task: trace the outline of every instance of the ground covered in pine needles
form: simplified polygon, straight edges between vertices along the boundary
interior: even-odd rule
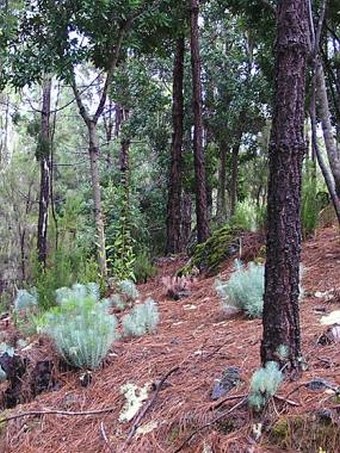
[[[340,245],[338,231],[334,228],[325,228],[303,244],[304,287],[305,296],[301,304],[303,351],[308,367],[299,380],[284,382],[276,397],[261,415],[252,413],[246,403],[251,375],[259,366],[259,353],[262,330],[260,320],[247,320],[241,314],[228,319],[222,313],[219,299],[214,289],[214,277],[200,276],[189,297],[176,301],[167,299],[161,277],[170,275],[183,264],[183,260],[164,259],[159,264],[159,275],[151,281],[138,287],[143,298],[149,296],[158,301],[161,319],[156,333],[137,339],[128,339],[116,343],[102,369],[93,372],[89,383],[85,388],[81,384],[81,372],[55,371],[59,389],[39,395],[33,401],[2,412],[1,419],[14,417],[0,425],[0,450],[8,452],[56,453],[129,452],[157,453],[162,452],[277,452],[281,451],[340,452],[340,405],[330,388],[316,389],[308,384],[316,378],[322,378],[335,387],[340,387],[340,343],[318,344],[325,329],[319,322],[322,315],[340,308]],[[131,382],[139,386],[150,385],[149,396],[134,419],[123,423],[118,420],[125,400],[120,391],[121,385]],[[227,396],[215,401],[210,398],[214,382],[229,365],[240,368],[242,381]],[[51,345],[46,339],[37,339],[31,348],[30,354],[51,359]],[[234,266],[231,259],[222,269],[221,278],[226,279]],[[25,412],[31,412],[28,416],[13,418]]]

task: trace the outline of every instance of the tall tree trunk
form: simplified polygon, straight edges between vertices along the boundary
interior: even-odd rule
[[[230,152],[225,143],[221,143],[220,146],[220,154],[219,152],[220,161],[218,174],[218,178],[219,184],[218,182],[217,203],[217,211],[216,215],[218,222],[222,223],[226,221],[227,217],[227,210],[226,187],[226,174],[227,158],[227,154]]]
[[[192,197],[191,193],[186,193],[188,192],[183,191],[181,202],[181,250],[184,250],[188,243],[191,235],[192,225]]]
[[[101,193],[99,169],[98,163],[99,157],[99,145],[97,133],[97,126],[99,118],[102,116],[108,96],[108,92],[120,57],[121,49],[125,35],[133,22],[133,18],[129,17],[121,27],[118,32],[118,39],[112,49],[111,57],[108,63],[104,85],[101,91],[99,101],[95,112],[91,117],[82,99],[81,94],[77,86],[74,71],[72,75],[72,87],[78,107],[79,113],[83,119],[88,131],[90,164],[94,207],[94,212],[97,234],[97,257],[100,270],[102,277],[107,278],[106,248],[105,245],[105,233],[103,215],[101,204]]]
[[[42,266],[44,270],[46,266],[47,250],[48,214],[50,195],[51,173],[51,147],[50,124],[51,94],[51,88],[52,82],[50,76],[47,76],[43,82],[42,93],[41,129],[37,151],[37,157],[40,162],[40,184],[39,207],[38,223],[37,242],[38,261]]]
[[[199,29],[198,25],[199,7],[199,0],[190,0],[191,12],[191,58],[192,72],[193,94],[194,130],[194,140],[193,144],[194,152],[195,182],[196,180],[196,205],[197,227],[197,237],[198,243],[205,242],[209,236],[209,229],[207,203],[206,180],[205,162],[203,148],[203,129],[202,106],[201,70],[199,44]]]
[[[105,234],[104,223],[101,199],[101,192],[99,168],[99,144],[97,132],[97,124],[90,120],[88,124],[89,144],[89,149],[90,167],[93,197],[93,205],[96,228],[97,240],[96,240],[98,251],[98,263],[101,274],[104,278],[107,276],[106,249],[105,242]]]
[[[177,253],[181,251],[181,198],[182,176],[181,172],[182,156],[183,132],[184,102],[183,89],[184,67],[185,43],[184,35],[177,40],[174,64],[173,75],[173,106],[172,111],[173,127],[173,131],[171,149],[171,157],[168,194],[167,213],[166,225],[167,233],[166,248],[165,250],[166,254]]]
[[[333,127],[331,122],[331,118],[328,99],[324,72],[322,62],[320,58],[317,58],[316,67],[316,93],[321,121],[324,139],[326,149],[330,166],[333,176],[335,184],[335,189],[338,197],[340,198],[340,154],[333,136]]]
[[[299,371],[301,366],[301,350],[299,308],[299,271],[301,240],[300,209],[302,163],[306,148],[304,138],[304,112],[306,61],[308,50],[307,38],[308,24],[307,0],[282,0],[278,5],[276,55],[275,101],[269,153],[270,161],[270,170],[268,190],[268,214],[267,257],[265,269],[265,287],[263,317],[263,338],[261,348],[261,357],[262,363],[273,360],[281,365],[288,364],[292,370]]]
[[[231,211],[231,215],[235,214],[237,199],[237,182],[238,178],[239,160],[239,153],[241,145],[242,132],[240,131],[237,135],[235,144],[232,149],[232,161],[231,184],[230,188],[231,200],[231,205],[230,209]]]

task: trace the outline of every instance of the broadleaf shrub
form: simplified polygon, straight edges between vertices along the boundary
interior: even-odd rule
[[[279,367],[277,363],[273,361],[270,361],[265,364],[265,367],[258,369],[253,375],[251,381],[251,385],[250,394],[248,400],[249,405],[258,411],[262,409],[270,398],[274,396],[283,380],[283,374]]]
[[[150,297],[142,304],[136,305],[129,314],[125,315],[122,319],[123,332],[125,336],[141,336],[147,333],[153,332],[156,328],[158,324],[159,320],[159,313],[157,305]]]
[[[106,355],[114,340],[118,338],[117,327],[118,321],[114,315],[109,314],[110,305],[109,301],[98,301],[98,293],[94,291],[95,287],[86,285],[73,285],[68,294],[63,288],[63,294],[59,301],[59,306],[52,309],[44,315],[43,326],[42,330],[50,336],[54,341],[57,349],[67,363],[73,366],[80,368],[88,368],[93,369],[98,367]]]
[[[236,269],[226,283],[218,279],[215,283],[215,287],[218,294],[221,297],[223,308],[227,310],[231,306],[239,309],[243,311],[251,318],[261,317],[263,308],[264,280],[264,266],[250,262],[247,267],[243,266],[241,262],[237,260],[236,263]]]

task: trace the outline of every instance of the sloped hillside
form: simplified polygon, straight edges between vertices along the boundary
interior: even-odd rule
[[[301,304],[303,351],[308,367],[299,381],[284,383],[278,394],[280,398],[269,404],[263,416],[251,414],[245,403],[251,375],[259,365],[259,352],[262,328],[260,320],[248,320],[239,314],[227,320],[221,310],[220,302],[214,289],[214,278],[200,277],[190,297],[176,301],[167,299],[161,280],[162,275],[170,275],[180,266],[178,261],[165,260],[160,264],[159,275],[152,281],[138,287],[143,296],[151,296],[159,302],[161,320],[156,334],[116,343],[103,368],[93,373],[91,382],[85,387],[81,385],[80,372],[58,371],[55,377],[60,387],[48,393],[42,394],[29,404],[19,405],[2,413],[1,418],[9,417],[29,411],[32,415],[12,419],[1,425],[1,451],[42,453],[143,452],[246,452],[269,451],[297,451],[297,442],[301,442],[301,451],[340,451],[338,434],[339,428],[332,431],[332,423],[336,426],[340,417],[340,406],[330,388],[316,388],[309,383],[319,377],[336,386],[340,387],[340,344],[317,344],[325,328],[320,323],[320,317],[324,314],[340,308],[340,248],[339,237],[335,228],[327,228],[317,233],[316,237],[304,243],[303,254],[305,296]],[[119,417],[125,400],[119,389],[125,383],[133,383],[140,387],[147,385],[148,395],[136,417],[128,422],[120,422]],[[241,374],[241,383],[220,400],[211,400],[211,392],[215,381],[228,366],[238,366]],[[324,411],[327,429],[321,430],[319,437],[312,433],[309,414],[313,414],[313,421],[320,411]],[[30,352],[45,357],[51,357],[51,346],[45,339],[37,339]],[[225,264],[221,276],[226,279],[233,267],[232,261]],[[298,420],[300,429],[296,435],[288,420]],[[257,436],[254,430],[254,423],[262,423],[261,435]],[[68,415],[55,413],[42,415],[39,411],[65,411]]]

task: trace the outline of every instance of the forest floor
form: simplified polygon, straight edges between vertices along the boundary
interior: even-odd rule
[[[252,414],[245,402],[251,376],[259,366],[259,354],[262,331],[261,320],[248,320],[240,314],[229,319],[222,313],[220,301],[214,289],[215,277],[208,278],[200,276],[189,297],[176,301],[167,299],[160,277],[172,275],[180,266],[184,259],[165,259],[160,261],[158,276],[139,287],[142,298],[151,297],[159,302],[160,321],[156,334],[117,342],[101,370],[93,372],[91,382],[86,388],[80,385],[80,372],[58,371],[55,376],[60,385],[59,389],[40,395],[30,402],[2,412],[2,418],[29,411],[44,411],[55,410],[71,412],[95,411],[109,409],[106,413],[83,415],[39,414],[13,419],[0,426],[0,450],[8,452],[56,453],[129,452],[155,453],[180,451],[209,453],[214,452],[278,452],[283,451],[340,452],[340,406],[329,389],[314,390],[307,385],[315,378],[323,378],[336,387],[340,387],[340,343],[334,343],[322,346],[317,342],[326,328],[320,324],[320,316],[340,308],[340,245],[338,231],[330,227],[317,232],[316,236],[303,243],[304,289],[305,295],[301,304],[301,319],[303,352],[308,368],[299,380],[284,382],[277,395],[283,399],[274,399],[262,415]],[[119,389],[125,383],[134,383],[141,387],[151,382],[154,386],[143,406],[149,408],[131,421],[122,423],[118,419],[125,401]],[[242,382],[225,397],[215,401],[210,398],[214,383],[228,366],[237,366],[241,371]],[[36,339],[29,352],[43,358],[51,357],[51,348],[46,339]],[[226,262],[220,274],[225,280],[233,269],[233,260]],[[324,428],[314,425],[320,414],[324,416]],[[262,435],[257,437],[253,426],[258,423],[257,432],[262,425]],[[170,373],[161,388],[159,382]],[[275,436],[269,434],[274,426]],[[220,421],[213,421],[224,414]]]

